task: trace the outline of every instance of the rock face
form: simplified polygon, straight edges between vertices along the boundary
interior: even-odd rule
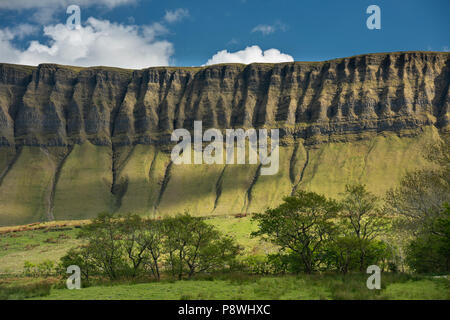
[[[347,181],[374,181],[367,172],[369,157],[379,147],[386,152],[378,155],[381,164],[371,171],[376,172],[384,166],[398,165],[419,142],[427,143],[449,129],[450,123],[450,53],[405,52],[364,55],[322,62],[304,62],[242,65],[236,64],[218,65],[196,68],[159,67],[133,71],[105,67],[83,68],[46,64],[35,67],[0,64],[0,225],[22,223],[39,220],[91,217],[102,211],[166,214],[189,209],[195,214],[223,214],[258,210],[277,203],[276,197],[292,192],[295,188],[303,187],[335,194]],[[280,155],[282,177],[258,177],[256,166],[173,166],[167,151],[171,132],[177,128],[192,129],[194,120],[203,120],[203,128],[280,128],[283,145]],[[327,148],[355,148],[347,151],[349,156],[358,154],[352,170],[362,171],[351,175],[342,171],[339,182],[318,179],[328,187],[313,187]],[[266,198],[263,185],[270,185],[278,191]],[[383,163],[391,142],[397,153]],[[410,160],[405,168],[423,165],[420,160]],[[381,192],[396,181],[372,189]],[[304,182],[310,173],[310,184]]]

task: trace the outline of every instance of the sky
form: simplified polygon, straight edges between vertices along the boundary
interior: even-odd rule
[[[228,62],[248,63],[257,62],[318,61],[367,53],[416,50],[435,51],[449,51],[450,0],[369,0],[276,0],[229,0],[225,1],[205,0],[178,1],[132,0],[0,0],[0,62],[34,65],[41,63],[54,63],[83,66],[95,66],[99,65],[139,69],[154,66],[197,66]],[[380,8],[380,29],[368,29],[366,22],[373,12],[365,12],[371,4]],[[80,26],[73,18],[68,25],[67,20],[75,11],[66,12],[69,5],[78,5],[80,9]]]

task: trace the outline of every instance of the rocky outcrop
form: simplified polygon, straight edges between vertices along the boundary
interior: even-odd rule
[[[365,55],[322,62],[305,62],[241,65],[237,64],[217,65],[199,68],[160,67],[134,71],[108,68],[79,68],[47,64],[40,64],[37,68],[0,64],[0,143],[4,146],[28,145],[67,146],[87,140],[96,145],[163,143],[175,128],[192,128],[193,120],[203,120],[204,127],[226,128],[243,127],[280,127],[285,134],[308,139],[315,136],[361,132],[365,130],[384,131],[418,127],[431,124],[443,129],[449,126],[449,93],[450,53],[407,52]]]
[[[259,210],[267,204],[276,203],[263,196],[265,184],[281,183],[284,195],[302,187],[314,187],[312,175],[317,178],[320,171],[317,163],[326,156],[329,144],[365,139],[361,163],[356,163],[358,179],[367,179],[371,169],[370,154],[376,154],[377,146],[383,145],[376,136],[391,132],[395,135],[421,134],[431,126],[433,132],[445,132],[450,128],[449,95],[450,53],[401,52],[399,53],[371,54],[320,62],[300,62],[273,64],[226,64],[195,68],[165,67],[131,70],[102,67],[83,68],[50,64],[43,64],[36,67],[0,64],[0,194],[0,225],[46,219],[91,217],[100,210],[169,213],[189,206],[206,214]],[[171,132],[177,128],[192,129],[194,120],[203,120],[203,128],[279,128],[284,148],[280,156],[287,157],[282,179],[258,176],[257,169],[220,166],[203,169],[201,177],[194,169],[172,166],[167,151]],[[185,181],[186,171],[191,179],[207,179],[207,183],[200,188],[203,194],[191,193],[185,188],[197,188],[198,184]],[[33,193],[28,200],[20,199],[19,192]],[[71,182],[74,188],[90,187],[76,192],[71,191]],[[70,199],[75,199],[77,204],[68,209]],[[29,161],[33,161],[36,172],[32,172]],[[402,157],[407,157],[402,142]],[[396,165],[401,163],[397,154]],[[17,187],[20,180],[24,188]],[[240,182],[231,182],[232,177]]]

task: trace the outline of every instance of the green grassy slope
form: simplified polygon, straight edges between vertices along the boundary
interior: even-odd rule
[[[76,239],[79,230],[73,229],[71,230],[58,231],[52,230],[39,230],[18,232],[14,233],[0,234],[0,273],[15,274],[23,272],[24,261],[28,261],[37,264],[47,260],[53,261],[56,265],[61,257],[71,248],[81,244],[81,240]]]
[[[200,215],[208,215],[214,210],[214,203],[216,196],[215,187],[224,165],[206,165],[194,164],[190,165],[186,164],[177,165],[173,164],[170,169],[170,177],[162,195],[161,200],[157,208],[158,214],[162,215],[166,213],[171,214],[187,210],[193,214]],[[188,201],[179,201],[183,199]]]
[[[271,176],[259,175],[258,165],[176,165],[170,163],[170,154],[156,146],[138,145],[114,151],[114,159],[112,148],[105,146],[96,146],[88,142],[75,146],[61,165],[61,156],[54,156],[44,149],[37,147],[25,147],[14,162],[14,154],[8,149],[0,147],[0,164],[6,173],[0,181],[0,225],[13,225],[45,220],[53,214],[56,220],[84,219],[93,217],[104,211],[159,216],[180,213],[188,209],[192,214],[201,216],[259,212],[268,207],[274,207],[282,201],[282,197],[298,189],[307,189],[333,197],[339,197],[346,184],[359,182],[366,184],[369,190],[380,196],[397,184],[406,171],[429,165],[422,155],[427,146],[439,139],[439,132],[433,127],[427,127],[417,134],[400,136],[390,132],[368,135],[363,139],[355,139],[344,142],[327,142],[305,147],[300,139],[294,144],[280,146],[280,160],[278,174]]]
[[[377,135],[367,139],[348,142],[333,142],[305,148],[301,143],[293,155],[294,148],[290,146],[280,148],[280,169],[277,175],[271,176],[260,176],[253,187],[251,194],[251,203],[247,211],[252,212],[262,211],[267,207],[273,207],[281,203],[283,195],[289,195],[293,189],[303,189],[310,190],[336,198],[343,192],[346,184],[355,183],[362,183],[367,185],[368,190],[382,197],[386,191],[397,184],[406,171],[415,169],[430,165],[423,157],[423,153],[430,144],[440,138],[435,128],[428,127],[418,136],[406,137],[400,137],[392,133]]]
[[[48,195],[50,191],[52,178],[54,174],[54,163],[49,155],[39,148],[24,146],[20,155],[4,178],[0,187],[0,225],[14,225],[46,219],[48,203]]]
[[[279,172],[274,175],[263,175],[259,176],[251,191],[250,200],[247,210],[249,212],[257,212],[263,210],[267,207],[273,207],[280,203],[283,197],[290,195],[294,189],[298,184],[307,159],[306,152],[303,144],[299,143],[297,147],[293,146],[280,147]]]
[[[369,191],[381,196],[390,188],[395,186],[407,170],[412,170],[428,165],[422,154],[427,146],[438,139],[437,131],[432,128],[428,128],[419,135],[414,137],[400,137],[391,133],[382,134],[367,140],[362,140],[349,143],[330,143],[321,145],[316,149],[310,150],[310,160],[305,172],[301,186],[307,189],[334,197],[338,197],[340,192],[344,191],[345,184],[358,182],[366,184]]]
[[[12,147],[4,147],[0,148],[0,179],[7,174],[6,170],[8,170],[8,167],[13,160],[16,153],[15,149]]]
[[[95,146],[86,141],[83,145],[76,145],[66,160],[62,168],[56,188],[54,203],[54,215],[56,220],[60,220],[83,219],[95,217],[98,213],[111,210],[113,200],[111,192],[112,174],[112,159],[110,147]]]
[[[117,209],[117,213],[135,213],[145,215],[153,214],[154,210],[154,205],[157,203],[164,177],[165,172],[170,160],[169,155],[159,151],[156,147],[144,145],[136,145],[128,156],[126,162],[118,175],[117,181],[124,186],[123,194],[119,194],[120,200],[120,205]]]

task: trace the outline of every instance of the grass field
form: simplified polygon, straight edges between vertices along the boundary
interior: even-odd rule
[[[346,277],[338,275],[328,275],[261,277],[224,275],[222,279],[216,279],[196,280],[170,282],[164,281],[157,283],[121,284],[83,288],[79,290],[53,289],[48,296],[43,297],[43,299],[86,299],[91,300],[100,299],[113,300],[128,299],[152,299],[175,300],[203,299],[216,300],[224,299],[239,300],[257,299],[308,300],[331,299],[394,299],[398,300],[409,299],[450,299],[449,281],[445,279],[436,279],[414,278],[404,275],[388,275],[382,276],[382,290],[370,290],[366,288],[366,275],[347,275]]]
[[[21,232],[9,233],[0,235],[0,274],[14,274],[22,272],[25,260],[34,263],[40,263],[46,260],[50,260],[56,262],[71,248],[80,243],[76,236],[79,230],[75,229],[60,231],[55,231],[48,228],[43,230],[25,231]]]
[[[87,221],[71,222],[63,221],[65,222],[56,222],[39,224],[33,225],[26,230],[27,227],[8,227],[0,228],[0,274],[16,274],[22,272],[25,260],[35,264],[50,260],[56,263],[69,249],[80,244],[82,240],[76,239],[79,229],[74,227]],[[266,243],[259,242],[259,239],[251,238],[250,233],[256,229],[255,224],[251,221],[250,216],[240,218],[236,218],[232,216],[225,216],[221,217],[215,217],[205,220],[214,225],[223,232],[235,238],[240,245],[244,248],[244,254],[249,253],[261,253],[273,250],[273,247]]]
[[[128,281],[109,282],[98,281],[80,290],[69,290],[65,288],[63,280],[57,278],[23,277],[21,273],[25,260],[37,264],[48,259],[56,263],[69,248],[79,245],[81,240],[76,238],[78,233],[77,225],[87,221],[73,222],[63,221],[19,227],[0,228],[0,299],[151,299],[296,299],[450,299],[450,281],[445,278],[438,278],[400,274],[382,274],[382,290],[368,290],[366,286],[367,274],[352,274],[345,276],[334,274],[267,276],[256,276],[241,274],[227,274],[198,276],[191,280],[151,282],[150,280],[138,280],[146,283],[132,283]],[[216,226],[223,232],[234,237],[244,249],[244,255],[269,253],[275,251],[274,247],[255,238],[250,237],[250,233],[256,229],[256,225],[252,222],[250,216],[239,218],[232,216],[221,216],[207,219],[206,221]]]

